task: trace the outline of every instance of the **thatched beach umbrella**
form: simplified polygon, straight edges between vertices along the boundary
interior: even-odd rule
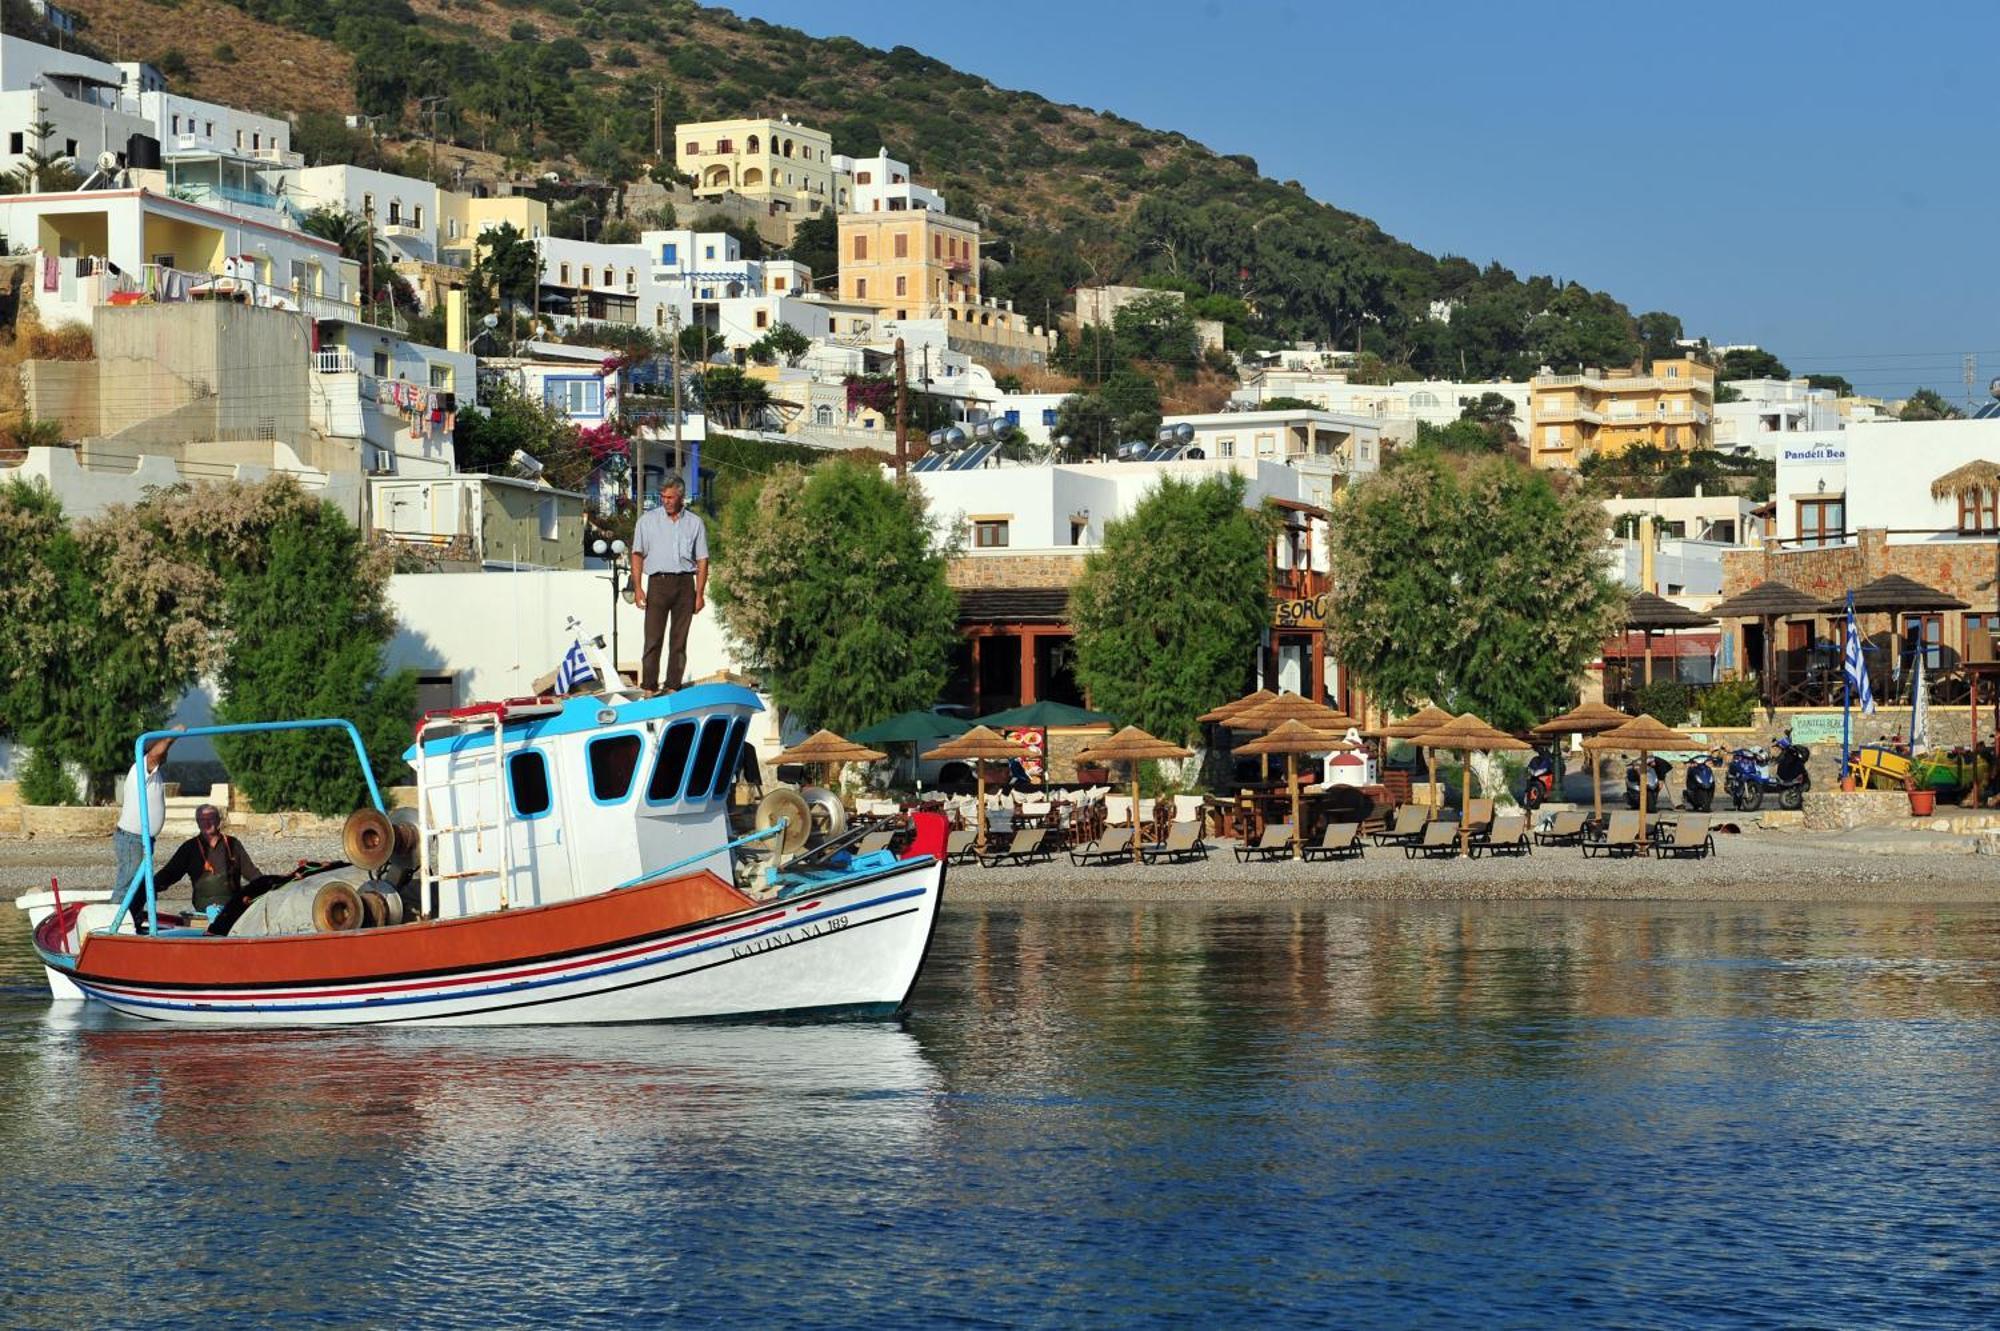
[[[1594,751],[1636,751],[1643,758],[1653,752],[1694,750],[1702,747],[1693,737],[1668,727],[1649,714],[1643,714],[1622,726],[1585,739],[1584,748]],[[1645,841],[1646,779],[1642,771],[1638,784],[1639,809],[1641,815],[1640,844]]]
[[[1459,751],[1466,755],[1461,785],[1461,818],[1460,845],[1463,853],[1469,845],[1469,827],[1465,819],[1469,808],[1471,777],[1469,758],[1470,752],[1517,751],[1530,749],[1529,744],[1493,727],[1473,714],[1467,713],[1426,734],[1415,736],[1414,743],[1431,750],[1442,748]]]
[[[1314,729],[1325,731],[1344,731],[1354,724],[1354,718],[1336,709],[1294,693],[1284,693],[1256,706],[1236,712],[1227,723],[1233,728],[1270,732],[1286,721],[1299,721]]]
[[[822,765],[828,769],[826,779],[828,786],[838,793],[840,769],[846,762],[866,762],[883,760],[886,754],[851,741],[829,730],[822,729],[801,743],[779,753],[774,762],[781,764]]]
[[[986,792],[983,762],[988,761],[1007,761],[1028,756],[1025,747],[984,726],[976,726],[964,734],[932,750],[929,755],[934,759],[970,761],[974,767],[977,792],[977,831],[976,844],[983,852],[986,842],[987,827]]]
[[[1294,859],[1301,860],[1304,834],[1297,763],[1300,755],[1324,753],[1347,746],[1341,738],[1295,719],[1284,721],[1262,737],[1240,746],[1239,752],[1267,755],[1284,755],[1287,763],[1287,777],[1290,800]]]
[[[1377,733],[1381,738],[1412,740],[1454,720],[1454,715],[1434,705],[1427,705],[1411,716],[1380,727]],[[1426,749],[1427,772],[1429,784],[1434,792],[1436,787],[1435,753]],[[1387,756],[1385,744],[1383,757],[1385,761]]]
[[[1632,716],[1600,702],[1585,702],[1570,711],[1533,728],[1532,733],[1539,736],[1559,736],[1573,733],[1591,735],[1615,729],[1634,720]],[[1593,803],[1596,816],[1601,819],[1603,813],[1599,756],[1591,753],[1591,771],[1593,786]]]
[[[1705,627],[1715,624],[1714,619],[1687,609],[1651,592],[1642,590],[1633,594],[1627,604],[1624,625],[1627,630],[1638,629],[1644,632],[1645,681],[1652,684],[1652,638],[1655,631]]]
[[[1968,509],[1979,516],[1975,528],[1989,528],[1991,515],[2000,510],[2000,464],[1985,460],[1975,460],[1941,475],[1931,484],[1933,499],[1958,499],[1962,514]],[[1993,587],[1996,607],[2000,607],[2000,543],[1996,543]]]
[[[1236,713],[1272,700],[1278,696],[1270,690],[1259,689],[1200,715],[1196,720],[1203,724],[1224,724]]]
[[[1710,607],[1710,613],[1717,618],[1756,618],[1763,628],[1764,659],[1760,664],[1765,705],[1772,710],[1777,706],[1777,688],[1775,664],[1775,627],[1779,619],[1799,615],[1815,615],[1821,612],[1816,599],[1788,585],[1774,581],[1766,581]]]
[[[1142,859],[1139,809],[1141,795],[1138,765],[1144,760],[1179,759],[1191,756],[1191,750],[1157,738],[1135,726],[1128,726],[1113,735],[1082,750],[1078,756],[1080,760],[1129,763],[1131,768],[1132,794],[1132,856],[1135,863]]]

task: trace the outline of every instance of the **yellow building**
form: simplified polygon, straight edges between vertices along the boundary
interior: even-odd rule
[[[780,117],[706,122],[676,126],[676,144],[679,168],[693,178],[692,192],[699,198],[732,193],[769,201],[776,208],[810,215],[827,208],[838,210],[848,206],[848,182],[834,171],[832,139],[829,134]]]
[[[945,318],[950,307],[979,304],[979,225],[974,221],[927,209],[842,214],[838,223],[840,296],[845,300],[873,305],[891,319]]]
[[[548,233],[548,212],[546,203],[528,196],[476,197],[441,189],[438,193],[438,224],[437,241],[440,254],[462,256],[455,261],[467,265],[473,260],[478,237],[487,230],[509,223],[525,238],[534,241],[542,239]]]
[[[1643,443],[1666,451],[1688,451],[1712,447],[1715,369],[1692,358],[1655,360],[1649,372],[1636,363],[1629,369],[1536,375],[1531,382],[1531,451],[1535,466],[1575,470],[1585,458],[1599,454],[1614,456]]]

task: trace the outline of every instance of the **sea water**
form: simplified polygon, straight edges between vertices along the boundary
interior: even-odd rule
[[[857,1026],[235,1032],[160,1028],[50,1005],[15,920],[0,938],[0,1327],[1105,1326],[1992,1326],[2000,1323],[2000,907],[1617,904],[1550,905],[977,907],[947,909],[908,1022]]]

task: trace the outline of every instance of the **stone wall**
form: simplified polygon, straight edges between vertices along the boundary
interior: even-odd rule
[[[1858,531],[1852,545],[1815,549],[1780,549],[1774,543],[1761,549],[1728,550],[1723,553],[1722,596],[1731,597],[1765,580],[1775,580],[1829,601],[1844,596],[1847,590],[1888,574],[1900,574],[1953,595],[1976,610],[1995,606],[1996,543],[1986,540],[1963,540],[1891,545],[1883,528]],[[1870,629],[1886,626],[1885,616],[1862,616],[1881,623],[1863,625]]]
[[[992,555],[964,556],[949,562],[946,581],[955,589],[1003,589],[1058,588],[1071,586],[1083,569],[1084,555],[1039,554],[1035,555]]]

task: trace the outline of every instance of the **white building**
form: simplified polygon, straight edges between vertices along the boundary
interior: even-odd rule
[[[5,134],[5,154],[0,156],[0,171],[11,171],[26,163],[26,153],[37,149],[37,126],[47,124],[50,130],[38,146],[41,153],[70,159],[80,174],[89,174],[101,153],[112,153],[123,163],[136,136],[156,137],[156,127],[135,95],[126,94],[124,76],[117,65],[12,36],[0,35],[0,134]]]
[[[875,157],[857,159],[838,154],[832,159],[836,176],[844,174],[852,179],[851,203],[842,212],[867,212],[919,210],[947,212],[945,199],[939,192],[913,182],[910,164],[890,158],[884,146]]]
[[[439,190],[429,182],[388,172],[347,165],[331,165],[270,172],[267,178],[300,214],[323,208],[371,222],[378,238],[393,258],[432,263],[438,258]]]
[[[363,469],[373,476],[442,476],[456,470],[453,431],[457,412],[477,407],[477,361],[471,354],[414,342],[390,330],[353,319],[321,319],[310,387],[313,426],[329,436],[363,440]]]
[[[1956,499],[1933,497],[1930,486],[1940,476],[1973,461],[2000,462],[2000,418],[1925,422],[1867,422],[1793,443],[1788,437],[1779,447],[1774,494],[1777,538],[1789,548],[1849,544],[1860,529],[1885,530],[1888,545],[1943,544],[1964,540],[1990,545],[1997,522],[1989,512],[1962,511]]]
[[[1440,427],[1460,419],[1467,403],[1476,403],[1487,393],[1498,393],[1513,406],[1513,429],[1525,440],[1531,429],[1531,389],[1526,382],[1403,381],[1386,385],[1351,384],[1345,372],[1314,366],[1301,368],[1273,368],[1247,373],[1242,387],[1232,394],[1232,401],[1251,407],[1273,398],[1293,398],[1316,403],[1331,412],[1375,419],[1390,438],[1399,442],[1413,437],[1418,422]]]
[[[1739,394],[1737,401],[1715,403],[1713,445],[1717,450],[1773,459],[1784,436],[1840,430],[1845,424],[1834,389],[1814,389],[1806,379],[1786,380],[1761,379],[1730,381],[1723,386]]]

